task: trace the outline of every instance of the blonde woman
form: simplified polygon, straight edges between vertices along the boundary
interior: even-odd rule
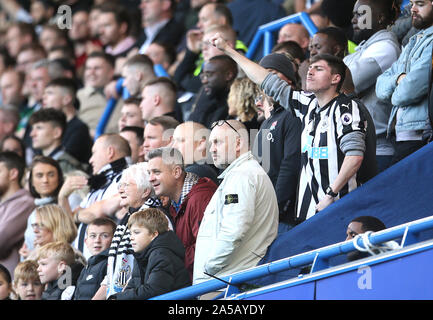
[[[260,90],[257,85],[248,78],[244,77],[242,78],[236,78],[231,85],[230,90],[228,97],[228,102],[229,109],[228,111],[230,119],[235,119],[241,121],[247,128],[249,132],[252,129],[259,129],[260,125],[257,119],[257,109],[255,103],[255,98],[260,95]]]
[[[34,244],[36,249],[48,243],[60,241],[71,244],[77,236],[77,229],[71,216],[66,213],[58,204],[49,204],[36,208],[35,224],[34,222],[32,226],[35,236]],[[27,259],[34,259],[37,250],[33,250]]]

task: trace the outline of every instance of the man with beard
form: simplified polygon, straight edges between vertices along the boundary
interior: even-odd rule
[[[376,160],[379,172],[387,168],[390,164],[394,150],[392,143],[387,137],[387,124],[392,106],[391,101],[379,101],[376,95],[375,88],[377,77],[390,67],[398,58],[400,54],[400,45],[396,36],[392,32],[387,30],[388,26],[394,23],[400,12],[395,0],[383,0],[379,1],[365,0],[358,0],[354,6],[352,23],[354,31],[354,39],[356,43],[360,43],[355,52],[347,56],[343,60],[350,70],[355,88],[355,92],[360,99],[365,105],[372,116],[376,131]],[[366,28],[363,24],[366,20],[368,10],[364,10],[368,6],[371,10],[371,28]]]
[[[231,84],[236,77],[238,71],[236,63],[229,57],[224,55],[220,55],[212,58],[206,63],[200,76],[203,87],[203,94],[198,95],[197,100],[193,106],[193,110],[188,120],[203,124],[205,127],[210,128],[213,122],[227,118],[228,114],[228,108],[227,99]]]
[[[412,25],[420,31],[409,39],[408,43],[404,48],[399,58],[391,67],[378,77],[376,85],[376,94],[379,99],[392,103],[392,108],[388,123],[387,133],[395,139],[395,151],[392,164],[397,162],[424,146],[428,141],[432,131],[428,114],[428,102],[429,72],[431,68],[433,33],[433,5],[431,1],[425,0],[411,1]]]

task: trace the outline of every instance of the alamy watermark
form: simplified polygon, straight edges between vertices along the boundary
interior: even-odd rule
[[[71,29],[72,27],[72,10],[70,6],[66,5],[62,5],[58,7],[56,19],[56,23],[59,29]]]

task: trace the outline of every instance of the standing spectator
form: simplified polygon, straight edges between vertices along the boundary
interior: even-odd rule
[[[197,235],[206,207],[218,186],[208,178],[201,178],[195,174],[186,172],[184,166],[182,154],[177,149],[171,148],[159,148],[153,150],[148,153],[148,170],[150,175],[149,180],[154,189],[156,196],[166,196],[171,200],[170,213],[173,220],[176,233],[181,240],[185,248],[185,266],[192,277],[194,261],[195,247]]]
[[[224,170],[219,177],[223,179],[207,207],[197,235],[194,268],[193,283],[197,284],[210,278],[210,275],[220,277],[255,266],[265,254],[268,247],[277,236],[278,222],[278,204],[274,189],[267,174],[248,150],[248,140],[245,126],[234,120],[223,120],[216,123],[212,130],[210,137],[210,150],[215,166]]]
[[[142,0],[140,7],[142,15],[142,19],[143,33],[137,42],[140,47],[139,53],[144,53],[150,44],[155,41],[160,41],[170,43],[177,47],[180,42],[184,33],[184,26],[178,23],[174,18],[174,14],[176,7],[176,1],[172,0],[148,1]]]
[[[0,244],[0,263],[6,266],[10,273],[12,273],[19,261],[19,255],[18,251],[22,243],[28,217],[34,208],[33,198],[26,190],[22,188],[20,183],[24,175],[25,165],[24,159],[13,152],[0,152]]]
[[[262,87],[265,93],[281,104],[284,108],[290,108],[296,116],[301,119],[301,170],[298,191],[297,220],[301,222],[311,217],[331,204],[336,200],[355,189],[359,184],[364,183],[367,179],[365,175],[357,174],[363,163],[369,163],[370,153],[363,155],[366,149],[365,134],[365,126],[366,118],[356,102],[340,92],[346,73],[346,67],[340,58],[329,55],[317,55],[311,59],[309,71],[307,78],[307,92],[301,92],[292,90],[288,83],[233,50],[220,38],[216,36],[213,42],[227,54],[233,57],[251,79]]]
[[[198,95],[196,101],[193,106],[192,111],[188,120],[191,121],[198,122],[209,128],[214,121],[226,119],[228,115],[228,110],[227,99],[231,84],[236,77],[238,71],[236,63],[231,58],[224,55],[212,57],[205,65],[202,72],[200,75],[203,87],[203,94]]]
[[[36,156],[33,161],[29,169],[28,188],[34,199],[34,203],[36,208],[43,205],[57,203],[57,197],[64,180],[62,172],[58,162],[50,157]],[[35,224],[36,210],[33,210],[27,220],[27,227],[24,234],[24,242],[22,247],[19,252],[23,259],[28,257],[30,253],[34,248],[34,244],[35,236],[32,225]]]
[[[58,201],[61,206],[74,218],[75,222],[79,225],[77,238],[74,243],[74,247],[82,252],[86,260],[91,254],[84,245],[84,240],[87,224],[99,217],[110,216],[111,218],[120,207],[120,197],[117,197],[118,193],[117,187],[123,171],[128,165],[126,157],[130,157],[131,151],[128,142],[117,134],[105,134],[97,138],[92,148],[92,156],[89,161],[92,166],[93,172],[92,176],[88,179],[82,176],[69,176],[66,180],[59,192]],[[85,188],[86,186],[90,186],[90,190],[78,207],[72,210],[68,198],[72,192]]]
[[[218,171],[213,164],[208,152],[208,141],[210,130],[201,124],[196,122],[188,121],[178,125],[173,134],[173,143],[172,147],[178,149],[181,153],[184,160],[185,170],[186,172],[190,172],[195,174],[202,178],[206,177],[212,180],[215,184],[219,184],[217,177]]]
[[[411,9],[412,17],[412,25],[420,31],[409,39],[397,61],[393,63],[391,67],[378,77],[376,84],[376,94],[379,99],[392,104],[392,108],[388,123],[387,134],[395,139],[395,150],[392,165],[424,146],[428,141],[428,137],[432,131],[428,114],[428,101],[429,73],[431,66],[431,61],[433,34],[433,5],[431,1],[423,0],[418,2],[414,2]]]
[[[356,52],[347,56],[343,60],[350,70],[355,88],[355,92],[360,98],[365,105],[372,116],[376,132],[376,159],[379,173],[384,170],[390,165],[393,156],[394,150],[392,143],[387,137],[387,126],[392,107],[391,101],[381,101],[376,95],[376,81],[379,76],[390,67],[398,58],[401,52],[400,45],[396,36],[392,32],[387,30],[388,26],[394,23],[400,12],[399,7],[394,0],[371,1],[367,0],[358,0],[355,5],[354,10],[354,17],[352,21],[354,30],[354,41],[357,43],[364,42],[357,46]],[[360,6],[369,6],[372,11],[372,28],[363,28],[362,24],[367,14],[362,15],[363,10]]]
[[[84,75],[84,87],[77,91],[77,97],[80,104],[80,108],[78,113],[78,117],[89,126],[92,138],[94,136],[96,128],[107,103],[107,99],[102,90],[111,80],[114,74],[114,60],[112,56],[101,52],[93,52],[86,59]],[[106,133],[114,132],[117,130],[111,131],[110,122],[107,124]],[[111,120],[116,119],[116,110],[112,112]],[[120,113],[120,108],[116,105],[115,109],[119,109]]]
[[[60,166],[64,174],[77,170],[83,170],[83,167],[80,162],[66,151],[62,141],[67,124],[65,115],[62,111],[51,108],[42,109],[33,113],[29,121],[32,128],[30,135],[32,141],[32,145],[35,150],[45,156],[50,157],[58,161]]]
[[[77,114],[78,112],[76,107],[78,103],[76,99],[76,91],[77,91],[75,83],[72,79],[64,78],[58,78],[49,82],[44,90],[43,101],[43,109],[52,108],[61,111],[65,114],[67,123],[62,139],[62,144],[67,152],[70,154],[83,164],[87,163],[91,154],[91,149],[93,142],[90,135],[88,126],[78,118]]]

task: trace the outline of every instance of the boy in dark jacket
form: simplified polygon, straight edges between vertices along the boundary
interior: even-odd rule
[[[99,288],[107,272],[108,252],[116,227],[116,223],[108,218],[104,217],[102,218],[98,218],[91,222],[86,230],[86,234],[85,243],[92,255],[88,261],[87,267],[82,270],[78,279],[74,295],[74,300],[91,300]]]
[[[41,283],[47,286],[42,294],[42,300],[61,300],[62,294],[66,287],[72,284],[67,282],[72,282],[71,272],[71,268],[75,262],[75,253],[72,247],[68,243],[62,242],[52,242],[43,246],[39,249],[37,261],[39,265],[37,269]]]
[[[128,222],[128,227],[131,231],[131,245],[134,252],[134,265],[132,277],[125,289],[120,293],[114,294],[108,299],[129,300],[135,300],[146,299],[185,287],[190,285],[190,277],[184,265],[184,260],[185,250],[182,243],[175,233],[169,230],[167,220],[164,213],[158,209],[154,208],[150,208],[134,213],[130,218]]]

